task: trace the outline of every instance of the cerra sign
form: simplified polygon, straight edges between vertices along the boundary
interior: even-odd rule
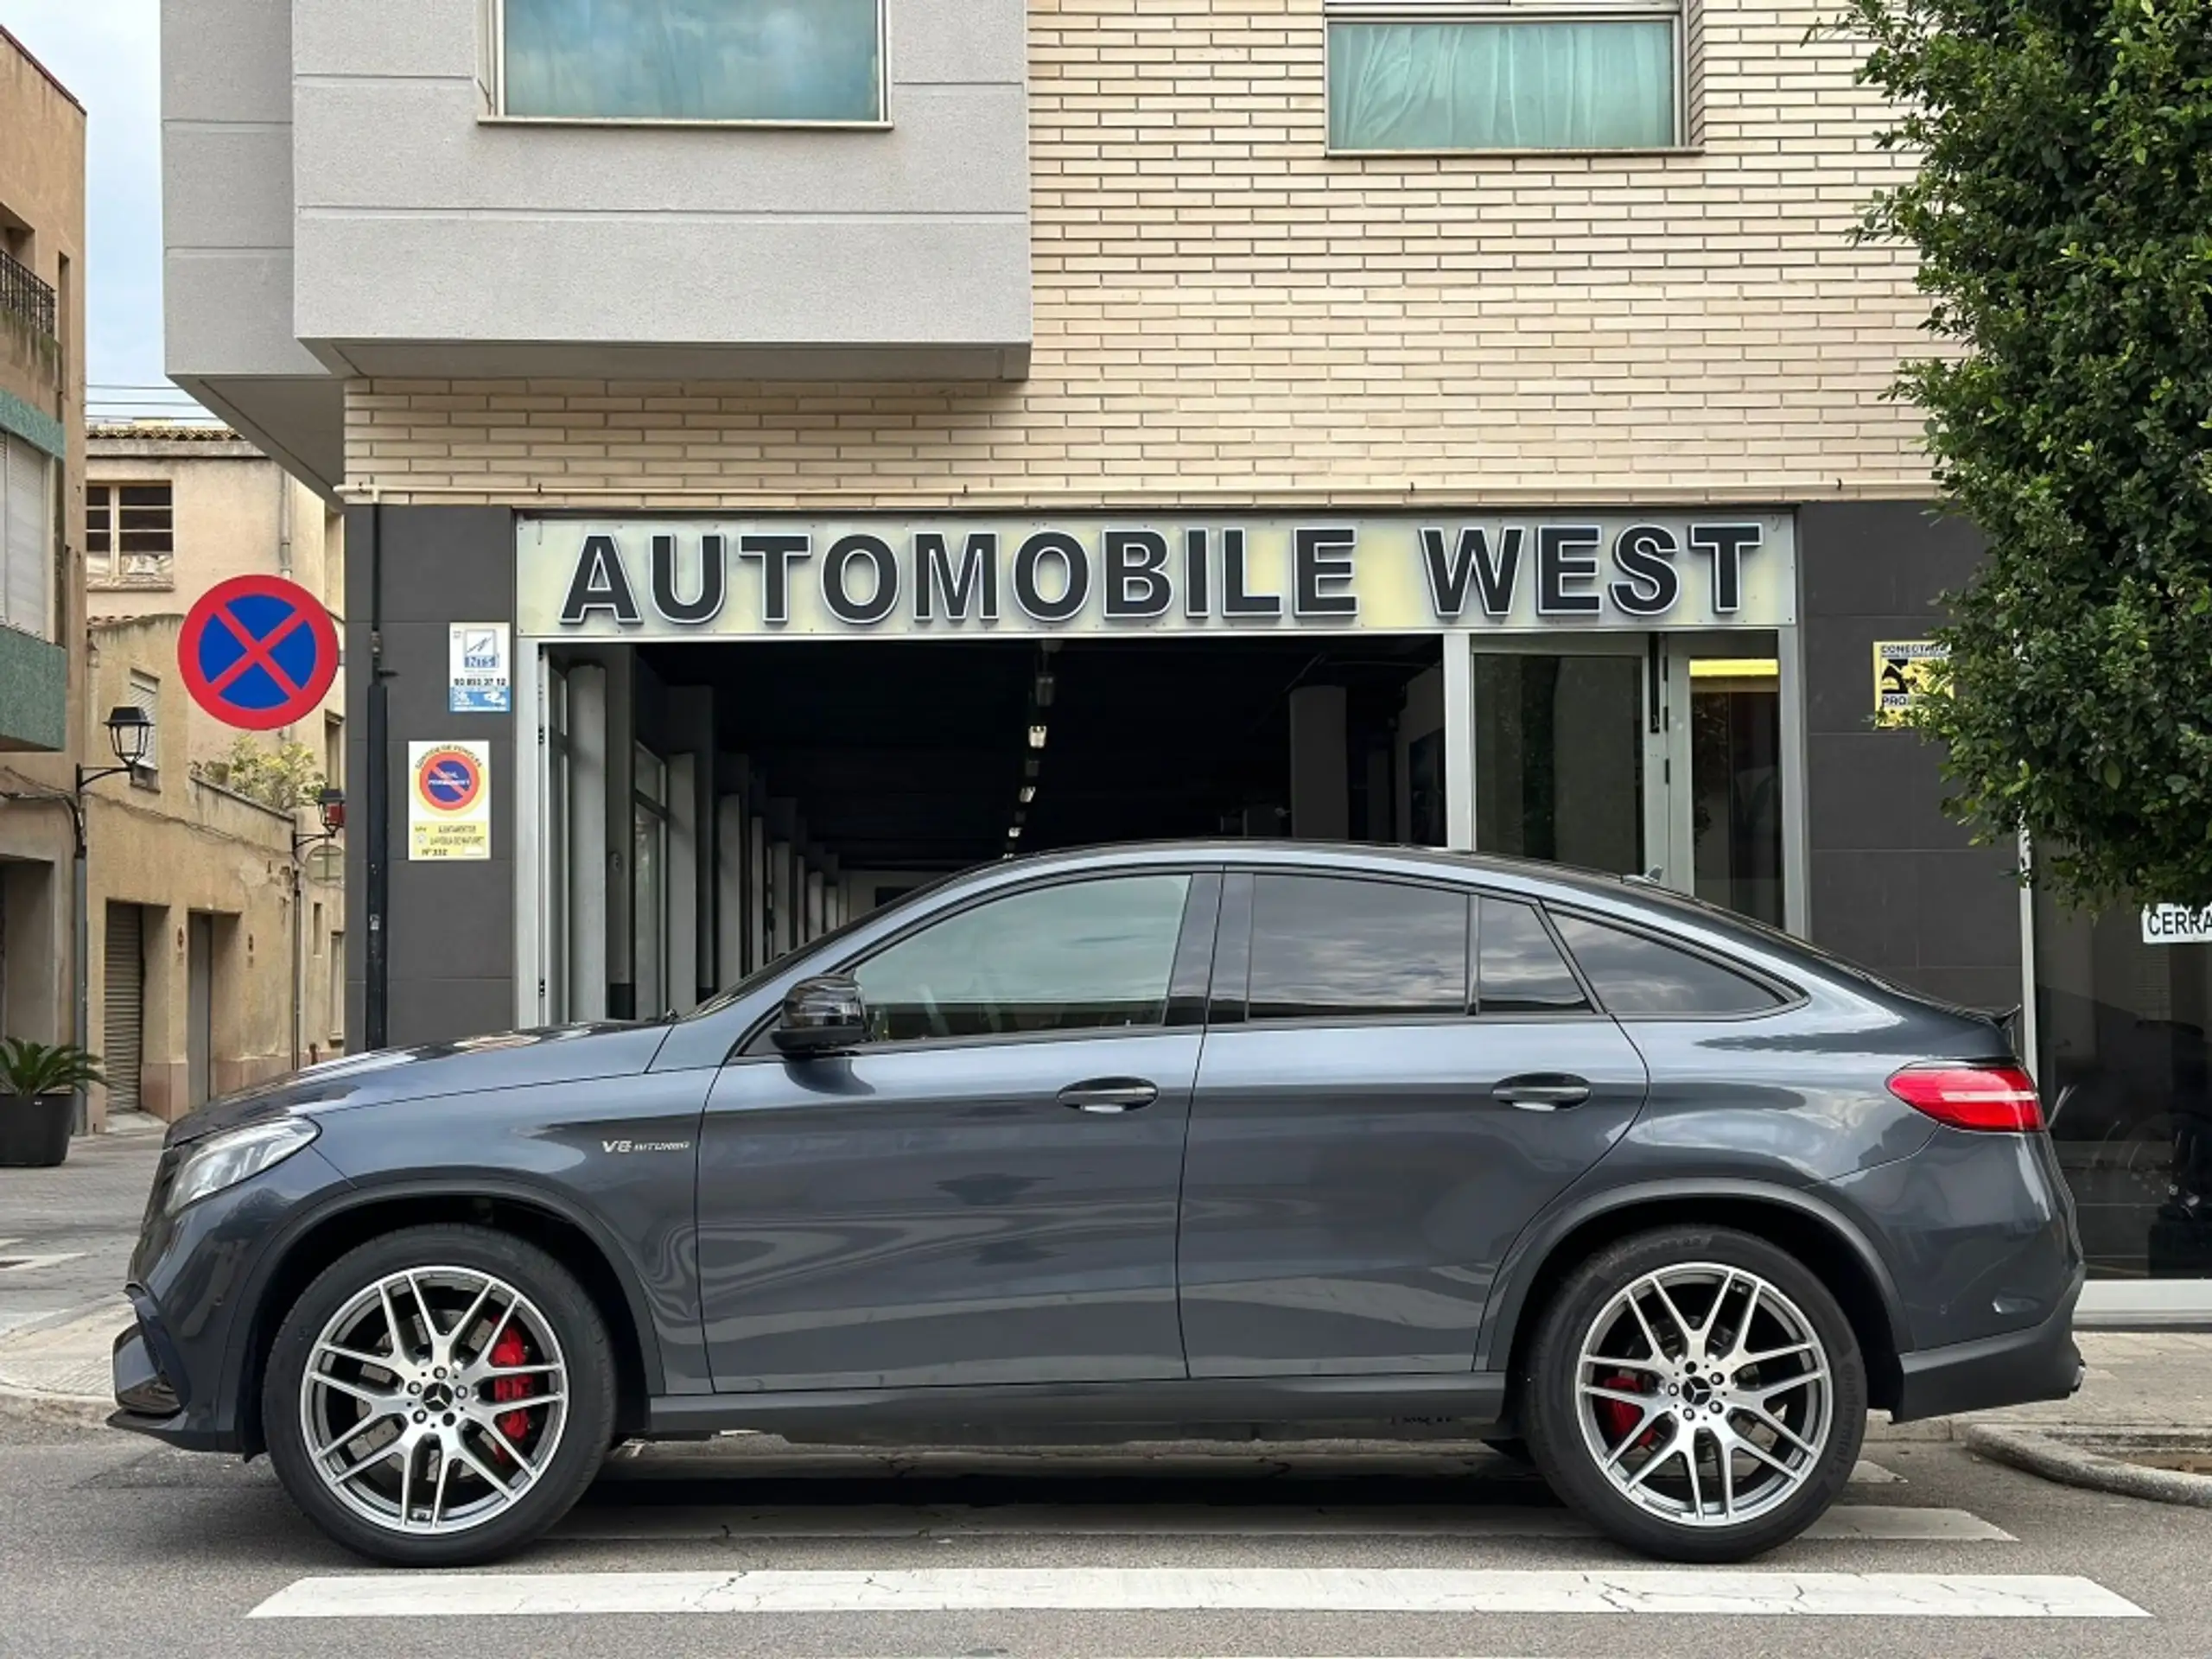
[[[1264,630],[1425,632],[1450,629],[1782,627],[1794,621],[1794,526],[1787,514],[1559,514],[1510,518],[1445,513],[1298,517],[988,518],[524,520],[518,530],[518,622],[532,638],[810,637]]]

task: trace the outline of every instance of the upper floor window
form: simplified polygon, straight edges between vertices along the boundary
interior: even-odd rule
[[[90,573],[95,577],[137,586],[169,586],[172,581],[175,545],[173,486],[162,482],[144,484],[92,484],[87,486],[86,550]]]
[[[1478,0],[1449,4],[1439,0],[1327,0],[1329,146],[1338,153],[1662,149],[1681,143],[1681,0]]]
[[[54,565],[53,517],[54,467],[46,453],[13,435],[0,431],[0,623],[42,639],[53,636],[49,574]]]
[[[499,112],[507,117],[612,121],[870,124],[884,120],[883,0],[495,0],[499,52]]]

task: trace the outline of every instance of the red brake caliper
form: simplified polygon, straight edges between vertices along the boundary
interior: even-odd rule
[[[1633,1432],[1643,1416],[1638,1408],[1623,1401],[1607,1399],[1597,1402],[1597,1409],[1605,1423],[1611,1440],[1616,1446]],[[1637,1376],[1623,1372],[1602,1379],[1601,1387],[1635,1394],[1645,1391],[1643,1381]],[[1659,1432],[1656,1427],[1647,1430],[1637,1443],[1647,1450],[1656,1440]]]
[[[516,1367],[528,1363],[527,1351],[520,1333],[510,1326],[493,1348],[490,1357],[493,1365],[499,1367]],[[530,1378],[523,1376],[503,1376],[493,1379],[490,1388],[494,1401],[501,1402],[526,1398],[532,1389]],[[501,1414],[496,1421],[499,1432],[519,1447],[530,1427],[527,1411],[516,1411]],[[504,1447],[496,1449],[505,1457]]]

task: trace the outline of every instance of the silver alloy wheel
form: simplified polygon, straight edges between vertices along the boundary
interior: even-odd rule
[[[514,1287],[476,1268],[433,1265],[391,1274],[358,1293],[326,1323],[309,1354],[300,1396],[301,1424],[309,1459],[328,1489],[352,1511],[385,1530],[410,1535],[447,1535],[474,1529],[505,1512],[535,1485],[558,1449],[568,1414],[568,1372],[558,1339],[542,1312]]]
[[[1586,1447],[1616,1491],[1643,1509],[1678,1525],[1707,1528],[1738,1525],[1772,1511],[1801,1489],[1820,1464],[1833,1427],[1834,1393],[1828,1356],[1809,1318],[1772,1283],[1738,1266],[1700,1262],[1669,1267],[1643,1276],[1614,1296],[1592,1321],[1580,1349],[1575,1379],[1577,1415]]]

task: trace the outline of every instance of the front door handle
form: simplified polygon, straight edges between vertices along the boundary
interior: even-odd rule
[[[1590,1099],[1592,1090],[1586,1079],[1567,1074],[1536,1073],[1513,1077],[1498,1083],[1491,1092],[1496,1099],[1528,1111],[1548,1112],[1570,1108]]]
[[[1158,1098],[1159,1090],[1152,1082],[1135,1078],[1096,1079],[1072,1084],[1060,1090],[1057,1097],[1063,1105],[1087,1113],[1103,1115],[1125,1113],[1148,1106]]]

